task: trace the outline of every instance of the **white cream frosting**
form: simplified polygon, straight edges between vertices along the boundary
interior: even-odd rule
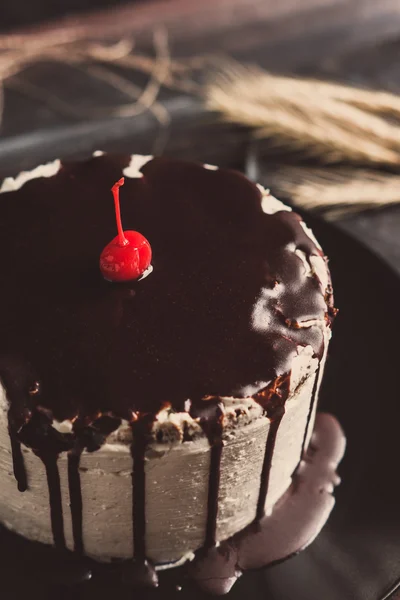
[[[286,211],[291,212],[292,210],[291,208],[270,194],[270,191],[259,184],[255,184],[262,194],[261,201],[262,209],[264,213],[272,215],[280,211]]]
[[[15,178],[7,177],[3,182],[0,189],[0,193],[15,191],[21,188],[26,183],[31,180],[39,178],[48,178],[57,174],[61,167],[61,163],[59,159],[57,159],[52,162],[39,166],[29,171],[20,172]]]
[[[131,178],[142,178],[143,174],[140,169],[154,157],[150,155],[141,155],[135,154],[131,155],[131,159],[129,165],[123,169],[123,173],[126,177]]]

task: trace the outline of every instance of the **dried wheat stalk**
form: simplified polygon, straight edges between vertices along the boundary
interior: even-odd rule
[[[228,60],[219,62],[211,76],[206,91],[207,104],[210,109],[219,111],[226,119],[252,127],[256,138],[273,138],[280,147],[290,150],[302,150],[309,156],[316,156],[326,163],[345,161],[372,164],[400,165],[400,126],[388,122],[377,113],[384,112],[400,113],[400,101],[397,96],[377,93],[376,103],[372,103],[374,92],[338,85],[338,89],[332,84],[288,77],[274,76],[256,67],[248,67]],[[372,110],[367,110],[367,97],[371,99]]]
[[[41,36],[12,37],[0,35],[0,122],[2,111],[5,87],[10,86],[46,103],[57,111],[81,118],[105,116],[133,117],[146,110],[151,111],[163,126],[168,124],[169,116],[165,108],[158,100],[159,89],[164,86],[203,97],[208,108],[219,113],[226,119],[252,128],[254,138],[267,137],[282,149],[297,150],[308,156],[316,156],[328,165],[338,162],[349,164],[347,169],[332,167],[317,169],[285,167],[273,175],[270,183],[300,206],[309,209],[323,210],[328,218],[334,218],[346,212],[378,207],[400,202],[400,176],[352,168],[352,164],[361,163],[374,169],[382,165],[400,167],[400,126],[392,119],[400,120],[400,97],[386,92],[357,88],[337,83],[272,75],[257,67],[241,65],[232,60],[214,56],[203,56],[177,61],[170,58],[166,31],[158,30],[154,33],[155,57],[138,53],[133,39],[125,38],[112,45],[96,43],[80,31],[54,36],[50,30]],[[27,66],[41,61],[55,61],[83,71],[122,92],[127,98],[127,103],[108,109],[93,109],[89,115],[23,78],[23,73]],[[114,66],[140,71],[150,76],[145,88],[139,88],[127,78],[113,70]],[[209,76],[205,87],[196,82],[194,74],[199,71]]]
[[[241,65],[231,60],[224,59],[216,64],[210,76],[206,91],[207,104],[210,109],[219,111],[225,119],[254,128],[253,135],[257,139],[269,137],[278,147],[292,151],[300,150],[307,156],[315,156],[328,167],[323,168],[283,167],[269,176],[268,183],[280,193],[304,209],[321,211],[327,219],[334,219],[353,212],[400,203],[400,175],[376,171],[379,166],[399,167],[400,163],[400,127],[393,119],[400,120],[400,97],[386,92],[369,90],[328,82],[272,75],[257,67]],[[354,168],[354,163],[362,163],[371,169]],[[331,166],[336,162],[348,164],[346,168]],[[386,117],[391,117],[391,122],[386,121]]]
[[[311,169],[303,167],[282,167],[276,172],[269,176],[269,183],[276,191],[284,196],[289,197],[294,204],[304,209],[319,211],[326,219],[335,220],[345,215],[364,210],[368,210],[396,204],[400,202],[400,175],[386,173],[363,169],[341,168],[317,168]]]

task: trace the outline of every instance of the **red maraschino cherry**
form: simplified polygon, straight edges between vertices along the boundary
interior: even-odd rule
[[[151,247],[147,239],[141,233],[134,231],[123,231],[120,212],[119,189],[124,183],[124,178],[121,178],[111,189],[114,197],[116,218],[118,234],[104,249],[100,256],[100,269],[105,279],[114,282],[122,282],[139,279],[150,266],[152,254]]]

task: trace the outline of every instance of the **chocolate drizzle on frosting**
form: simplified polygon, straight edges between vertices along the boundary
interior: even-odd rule
[[[271,422],[267,438],[264,458],[261,476],[258,503],[257,501],[256,520],[262,519],[265,514],[265,506],[267,497],[272,460],[273,456],[278,429],[285,412],[285,403],[289,393],[290,383],[290,375],[285,375],[278,378],[260,394],[256,395],[255,399],[263,406]]]
[[[145,455],[147,442],[146,437],[142,432],[141,427],[133,428],[133,440],[132,447],[133,469],[132,477],[133,483],[133,535],[134,557],[137,562],[144,562],[146,558],[146,554],[145,535],[146,531],[145,488]],[[141,420],[135,424],[141,426]]]
[[[72,450],[68,453],[68,477],[71,515],[74,544],[74,551],[83,556],[84,552],[83,536],[82,497],[80,475],[79,470],[80,460],[82,449],[78,446],[76,449]]]
[[[203,400],[203,402],[192,404],[190,412],[191,416],[198,419],[200,424],[208,439],[210,446],[210,462],[208,488],[206,536],[205,537],[204,548],[207,549],[215,546],[216,542],[216,533],[218,510],[218,501],[220,477],[220,468],[223,446],[223,422],[224,408],[222,403],[219,398],[210,397]]]
[[[60,478],[57,464],[58,456],[49,452],[38,453],[45,466],[48,485],[50,508],[51,523],[55,548],[62,550],[66,548],[64,532],[64,527],[62,503],[60,482]]]
[[[218,500],[220,476],[220,467],[223,447],[222,436],[212,442],[210,456],[210,470],[208,486],[208,509],[205,541],[204,545],[205,549],[215,546],[216,542],[216,533],[218,509]]]
[[[28,488],[27,475],[23,456],[21,448],[21,443],[18,438],[16,433],[13,428],[11,424],[9,424],[9,432],[10,436],[14,475],[17,482],[19,492],[25,492]]]
[[[115,232],[110,188],[130,163],[130,156],[102,156],[82,163],[63,164],[54,176],[32,180],[16,191],[0,195],[0,250],[12,259],[2,265],[2,278],[8,283],[0,298],[1,341],[0,374],[9,402],[9,426],[15,475],[21,492],[28,487],[20,442],[30,447],[44,462],[48,481],[51,519],[55,546],[65,548],[58,459],[60,452],[68,452],[68,474],[75,551],[84,554],[79,462],[82,451],[96,451],[125,418],[132,424],[134,560],[125,571],[145,585],[157,585],[157,576],[146,556],[145,456],[154,417],[166,403],[176,412],[187,411],[201,425],[211,445],[206,548],[215,547],[221,455],[223,451],[223,396],[254,397],[271,420],[260,484],[257,519],[263,518],[275,441],[289,392],[291,366],[299,346],[311,346],[315,357],[321,360],[324,349],[323,322],[330,323],[335,313],[330,284],[325,290],[313,267],[313,257],[323,259],[323,254],[306,233],[298,214],[282,211],[270,215],[262,211],[261,190],[239,173],[168,159],[152,159],[133,178],[127,177],[120,201],[126,227],[140,230],[152,245],[154,271],[141,282],[113,285],[103,279],[97,265],[100,251]],[[53,426],[53,420],[74,422],[72,433],[60,434]]]

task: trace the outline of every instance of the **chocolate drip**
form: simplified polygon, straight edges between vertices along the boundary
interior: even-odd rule
[[[84,554],[82,512],[83,506],[82,502],[81,481],[79,470],[81,455],[84,448],[89,452],[95,452],[104,444],[106,439],[109,434],[117,429],[120,424],[120,420],[107,416],[103,416],[96,419],[89,425],[83,421],[77,420],[74,424],[74,434],[76,438],[75,447],[68,452],[68,476],[71,516],[75,551],[80,554]]]
[[[28,488],[28,484],[24,458],[21,447],[21,441],[19,437],[19,431],[31,417],[35,398],[40,395],[40,385],[30,364],[23,359],[18,353],[12,353],[7,356],[0,353],[0,385],[4,386],[9,405],[8,416],[8,429],[12,454],[13,468],[14,476],[17,482],[18,490],[24,493]]]
[[[60,478],[58,466],[58,458],[60,453],[71,450],[73,446],[73,436],[70,434],[63,434],[56,430],[52,425],[52,421],[45,410],[39,409],[33,412],[31,417],[20,429],[18,433],[18,437],[20,441],[32,449],[35,454],[41,459],[45,467],[47,477],[49,497],[51,524],[54,542],[55,546],[60,549],[65,549],[66,545],[65,542]]]
[[[13,257],[12,263],[3,265],[3,277],[8,283],[0,300],[1,353],[7,356],[23,352],[41,383],[40,405],[60,422],[79,416],[84,419],[100,412],[129,420],[130,412],[156,414],[167,400],[175,410],[186,400],[210,395],[244,397],[257,393],[276,377],[289,371],[298,345],[311,345],[317,357],[322,353],[323,337],[320,326],[297,327],[302,321],[323,321],[327,310],[326,294],[317,278],[306,276],[299,250],[309,259],[323,255],[301,226],[301,218],[291,212],[263,213],[260,190],[242,175],[225,169],[209,170],[200,165],[163,158],[152,159],[141,169],[143,177],[127,177],[120,202],[126,226],[141,231],[153,246],[153,273],[142,281],[117,286],[103,280],[98,265],[100,252],[115,234],[115,221],[110,190],[130,161],[130,156],[103,156],[86,162],[65,164],[54,177],[32,180],[14,192],[0,194],[0,251]]]
[[[146,436],[140,422],[132,425],[133,440],[131,450],[133,461],[133,471],[132,475],[133,491],[133,506],[132,510],[133,520],[133,535],[134,557],[136,561],[144,561],[146,557],[146,549],[145,538],[146,528],[145,521],[146,517],[145,504],[145,466]]]
[[[134,561],[130,563],[131,576],[145,585],[157,585],[156,573],[146,558],[145,456],[151,425],[157,412],[168,402],[173,410],[179,410],[188,398],[192,399],[190,413],[198,418],[211,445],[207,524],[205,547],[215,546],[222,439],[222,410],[218,396],[253,397],[262,404],[271,421],[260,485],[258,519],[263,512],[276,438],[288,391],[288,376],[298,346],[312,346],[316,357],[322,357],[323,335],[320,326],[298,327],[302,321],[322,321],[332,301],[330,290],[326,300],[318,278],[306,276],[298,250],[309,258],[324,256],[304,230],[297,214],[281,211],[271,215],[263,212],[260,190],[239,173],[221,169],[212,171],[195,164],[166,159],[152,159],[141,169],[143,177],[127,177],[120,203],[127,228],[134,227],[149,239],[153,249],[153,273],[141,282],[118,286],[106,283],[99,272],[98,260],[101,249],[116,233],[110,190],[130,161],[130,156],[105,156],[82,163],[63,164],[56,176],[30,181],[17,191],[0,195],[0,250],[15,259],[3,265],[3,276],[8,285],[0,300],[1,351],[7,358],[5,365],[0,361],[0,374],[7,391],[15,429],[10,430],[15,473],[20,488],[27,486],[19,439],[42,459],[47,471],[54,541],[59,548],[65,548],[60,483],[57,461],[60,452],[69,451],[68,470],[75,549],[83,553],[81,495],[77,443],[91,452],[99,448],[120,420],[136,416],[132,425]],[[75,419],[78,414],[84,426],[62,435],[52,427],[53,420]],[[9,359],[23,348],[25,357],[9,370]],[[93,415],[109,415],[99,423]],[[33,379],[44,385],[31,387]]]
[[[14,476],[17,482],[18,490],[21,492],[25,492],[28,488],[27,476],[23,454],[21,449],[21,445],[20,441],[19,441],[11,423],[9,423],[9,432],[12,452],[13,468]]]
[[[222,542],[220,546],[212,549],[206,554],[199,554],[188,567],[191,576],[203,590],[212,594],[226,594],[241,574],[248,569],[257,569],[284,560],[304,549],[316,536],[327,519],[334,504],[332,489],[341,481],[334,472],[344,453],[345,439],[339,424],[330,414],[318,414],[316,420],[314,435],[314,448],[308,450],[308,457],[300,476],[295,475],[293,483],[274,510],[273,516],[265,516],[255,524],[250,525],[234,536]]]
[[[75,552],[82,554],[84,553],[83,535],[82,504],[81,482],[79,470],[80,460],[82,450],[78,448],[69,452],[68,457],[68,473],[69,491],[72,526]]]
[[[222,439],[218,439],[213,442],[211,448],[210,467],[208,487],[207,517],[206,532],[204,547],[207,549],[215,546],[216,542],[217,514],[218,516],[218,501],[220,477],[220,468],[223,444],[222,443]]]
[[[310,404],[304,436],[302,446],[300,458],[300,462],[306,450],[306,443],[309,431],[312,416],[316,401],[317,401],[317,396],[320,378],[322,373],[320,363],[316,371],[313,386]]]
[[[265,506],[269,485],[269,480],[273,456],[278,430],[285,411],[282,406],[282,412],[274,418],[270,425],[267,440],[262,469],[260,483],[259,494],[256,512],[256,520],[262,519],[265,514]]]
[[[124,580],[132,582],[136,585],[148,587],[158,587],[158,578],[154,567],[146,557],[146,489],[145,466],[145,456],[150,432],[153,421],[153,416],[145,415],[138,419],[131,424],[132,434],[132,439],[131,452],[133,460],[132,485],[133,485],[132,502],[133,532],[134,559],[133,564],[127,565],[124,575]]]
[[[56,548],[63,550],[66,548],[64,529],[61,490],[58,466],[58,455],[53,453],[37,453],[45,466],[47,478],[49,494],[51,524],[54,544]]]
[[[210,444],[210,460],[208,490],[206,532],[204,545],[204,549],[208,549],[216,546],[216,536],[218,509],[218,502],[222,453],[223,445],[222,435],[223,429],[223,416],[224,406],[218,398],[208,397],[195,402],[189,402],[186,406],[193,418],[199,419],[199,422]]]
[[[277,435],[280,424],[285,412],[285,404],[289,394],[290,384],[290,374],[277,378],[274,382],[259,394],[257,394],[255,398],[264,408],[271,421],[267,439],[260,481],[259,495],[257,504],[256,515],[256,522],[265,516],[265,505],[268,493],[270,474]]]

